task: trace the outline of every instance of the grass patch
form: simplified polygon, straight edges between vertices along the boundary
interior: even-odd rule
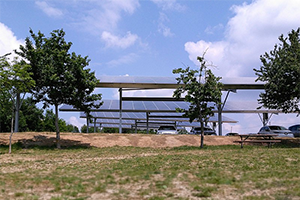
[[[175,199],[204,198],[219,199],[223,197],[243,199],[295,199],[300,198],[300,187],[299,148],[283,148],[282,146],[269,148],[256,146],[245,146],[242,150],[238,145],[218,146],[206,146],[202,149],[195,147],[181,147],[161,149],[126,147],[92,148],[71,148],[59,150],[50,148],[35,148],[23,149],[16,144],[14,153],[10,155],[6,153],[0,154],[1,164],[0,180],[4,184],[0,184],[0,199],[37,199],[46,195],[49,199],[86,199],[92,196],[96,199]]]

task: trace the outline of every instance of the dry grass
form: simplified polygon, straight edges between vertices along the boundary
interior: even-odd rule
[[[142,134],[98,134],[92,133],[88,134],[76,133],[61,133],[61,141],[63,146],[83,146],[100,147],[123,146],[145,147],[162,148],[168,147],[189,146],[200,146],[200,137],[196,135],[164,135]],[[25,146],[36,145],[40,145],[47,146],[55,144],[55,133],[49,133],[45,132],[43,133],[28,132],[24,133],[13,133],[13,143],[20,142]],[[233,140],[238,139],[235,137],[227,137],[205,136],[205,145],[224,145],[233,144]],[[8,144],[9,138],[9,133],[0,133],[0,144]]]
[[[195,137],[195,146],[192,138],[186,137],[169,136],[158,137],[153,134],[154,139],[149,139],[150,135],[133,135],[105,134],[97,135],[63,134],[64,148],[59,150],[52,147],[54,134],[38,134],[40,138],[34,137],[29,133],[22,140],[20,135],[14,134],[15,143],[13,147],[13,154],[7,154],[7,146],[2,145],[0,149],[0,199],[47,199],[51,200],[70,199],[148,199],[152,200],[169,199],[289,199],[300,199],[300,170],[299,165],[300,153],[299,148],[294,148],[246,146],[242,149],[237,145],[206,145],[204,149],[198,149],[198,137]],[[206,137],[205,143],[212,141],[216,142],[220,138]],[[179,141],[169,148],[170,141]],[[102,141],[101,147],[95,145],[96,141]],[[25,144],[20,142],[24,142],[28,145],[26,149],[20,148]],[[149,146],[156,140],[155,148]],[[108,142],[118,145],[112,147]],[[46,140],[41,147],[42,140]],[[126,136],[127,139],[118,139]]]

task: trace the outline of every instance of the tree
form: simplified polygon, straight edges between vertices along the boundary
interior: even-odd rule
[[[50,105],[54,105],[56,118],[55,120],[56,136],[57,148],[60,148],[60,136],[58,112],[58,106],[62,104],[68,104],[89,114],[90,108],[98,108],[102,105],[101,98],[101,94],[92,94],[98,81],[95,76],[95,73],[85,68],[90,63],[88,57],[82,57],[73,52],[69,53],[72,43],[70,42],[66,42],[64,38],[65,34],[64,30],[55,30],[51,32],[51,37],[48,38],[39,31],[36,35],[30,28],[31,40],[28,36],[25,40],[25,46],[20,45],[20,51],[16,52],[25,59],[29,61],[31,66],[32,77],[36,82],[36,87],[34,88],[33,95],[35,101],[44,103],[44,109]]]
[[[21,106],[20,113],[20,120],[19,129],[21,132],[30,131],[43,131],[43,124],[44,116],[43,114],[44,110],[40,108],[38,108],[31,97],[25,98]]]
[[[300,46],[300,27],[296,31],[292,30],[288,35],[288,37],[284,37],[282,34],[279,38],[280,43],[275,45],[274,50],[270,51],[270,53],[266,53],[260,56],[260,59],[263,65],[258,69],[254,69],[255,73],[258,76],[257,81],[265,81],[265,91],[259,95],[261,97],[257,100],[266,108],[280,110],[285,113],[289,113],[294,112],[300,114]]]
[[[214,116],[213,110],[215,107],[221,105],[221,90],[222,84],[218,81],[222,78],[218,77],[215,77],[211,70],[207,66],[204,56],[197,58],[200,63],[200,68],[197,70],[190,69],[189,66],[185,69],[180,68],[172,70],[174,74],[179,74],[180,76],[176,79],[178,84],[183,83],[183,85],[181,85],[174,91],[173,96],[177,99],[181,98],[182,95],[185,95],[183,101],[190,102],[189,109],[177,109],[178,112],[184,112],[183,116],[189,118],[189,121],[192,122],[196,120],[200,122],[201,130],[201,142],[200,147],[203,148],[204,130],[204,124],[207,124],[209,117]]]
[[[81,133],[88,133],[86,132],[90,133],[94,133],[95,131],[94,127],[89,127],[88,132],[87,129],[87,125],[83,125],[81,128]],[[96,129],[96,133],[100,133],[100,130],[97,126]]]
[[[56,116],[53,112],[52,110],[46,110],[45,116],[43,122],[43,131],[46,131],[55,132],[56,130],[55,124]],[[66,121],[60,118],[59,120],[58,118],[58,125],[61,132],[79,132],[78,127],[76,127],[72,125],[67,125]]]
[[[1,92],[5,96],[9,98],[12,103],[11,112],[12,113],[11,120],[11,132],[9,142],[9,153],[11,153],[11,143],[13,132],[14,117],[16,118],[15,123],[16,121],[15,130],[18,131],[19,111],[26,93],[30,91],[33,86],[34,88],[35,82],[31,77],[29,70],[30,66],[23,61],[19,61],[16,57],[10,64],[7,57],[2,57],[0,61],[0,84]],[[23,94],[22,99],[19,95]]]
[[[9,132],[10,130],[11,124],[11,113],[12,103],[9,99],[9,96],[8,91],[5,90],[1,88],[0,91],[0,132]],[[1,79],[0,81],[2,82]],[[2,85],[1,83],[0,85]]]

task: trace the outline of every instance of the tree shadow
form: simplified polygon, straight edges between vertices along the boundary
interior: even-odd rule
[[[32,148],[45,149],[56,149],[56,138],[54,137],[49,137],[42,135],[36,135],[38,136],[34,136],[33,139],[21,139],[16,143],[19,143],[22,147],[23,148],[28,149]],[[61,149],[82,149],[91,148],[91,145],[88,143],[82,143],[81,141],[65,139],[60,139]]]
[[[281,142],[282,143],[276,144],[274,146],[276,145],[276,147],[283,148],[300,148],[300,138],[294,138],[290,139],[282,139]]]

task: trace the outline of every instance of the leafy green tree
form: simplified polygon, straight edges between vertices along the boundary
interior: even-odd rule
[[[43,131],[46,131],[55,132],[56,130],[55,124],[56,116],[53,112],[53,110],[48,110],[50,109],[46,110],[44,119],[43,124]],[[78,129],[79,128],[72,125],[67,124],[64,119],[59,118],[58,121],[58,125],[61,132],[79,132]]]
[[[103,127],[102,130],[103,133],[118,133],[119,131],[119,129],[117,128],[115,128]]]
[[[1,87],[0,85],[1,90],[0,92],[4,94],[4,96],[8,97],[12,103],[11,111],[12,115],[11,120],[11,132],[9,142],[9,153],[11,153],[11,141],[14,130],[13,131],[14,117],[16,117],[16,123],[15,130],[18,131],[19,112],[22,102],[21,102],[24,98],[26,93],[30,91],[33,86],[34,88],[35,82],[31,77],[31,73],[29,72],[30,66],[23,61],[19,61],[16,57],[10,64],[9,59],[5,57],[1,57],[0,64],[0,81]],[[22,99],[19,95],[23,94]]]
[[[81,128],[81,133],[87,133],[87,126],[85,125],[84,124]],[[94,133],[94,127],[89,127],[88,133]],[[100,131],[100,129],[98,128],[96,128],[96,133],[99,133]]]
[[[2,89],[1,88],[0,97],[0,132],[8,132],[10,131],[12,112],[12,103],[9,99],[9,95],[7,91]],[[1,83],[0,85],[2,85]]]
[[[21,106],[20,113],[20,120],[19,129],[21,132],[30,131],[36,131],[38,132],[43,131],[43,124],[44,116],[43,114],[44,110],[37,107],[32,98],[25,98]]]
[[[98,81],[94,73],[89,70],[91,69],[85,69],[88,65],[90,61],[87,56],[83,57],[74,53],[75,52],[69,53],[72,43],[70,42],[66,42],[64,38],[65,33],[62,29],[52,31],[50,37],[44,37],[46,36],[39,31],[37,35],[30,29],[31,38],[27,37],[25,40],[25,46],[20,45],[20,51],[16,52],[25,59],[29,61],[31,66],[32,77],[36,82],[36,87],[34,88],[33,95],[34,99],[38,102],[44,102],[44,109],[50,105],[54,105],[55,109],[55,123],[57,148],[60,148],[60,134],[58,112],[58,106],[62,104],[68,104],[87,113],[88,114],[91,108],[98,108],[102,105],[101,98],[101,94],[92,94]]]
[[[197,58],[200,63],[200,68],[196,70],[191,69],[188,67],[185,69],[180,68],[172,70],[174,74],[179,74],[179,78],[176,78],[178,84],[183,83],[174,91],[173,96],[178,99],[184,94],[184,101],[190,102],[189,109],[177,109],[178,112],[182,112],[185,114],[182,116],[189,118],[189,121],[192,122],[196,120],[200,122],[201,130],[201,142],[200,147],[203,148],[204,132],[204,125],[207,124],[209,117],[214,116],[213,110],[215,107],[221,105],[221,90],[222,84],[218,81],[222,78],[214,76],[214,75],[210,69],[208,69],[204,56]]]
[[[77,126],[74,126],[70,124],[67,124],[67,132],[79,133],[79,130]]]
[[[258,77],[257,80],[265,82],[265,91],[260,94],[260,98],[258,100],[260,104],[267,108],[280,110],[285,113],[289,113],[294,112],[300,114],[300,46],[300,27],[296,30],[292,30],[288,35],[288,37],[284,37],[282,34],[279,38],[280,43],[275,45],[274,50],[270,51],[270,53],[266,53],[260,56],[261,61],[263,65],[258,69],[254,69],[255,73]]]

